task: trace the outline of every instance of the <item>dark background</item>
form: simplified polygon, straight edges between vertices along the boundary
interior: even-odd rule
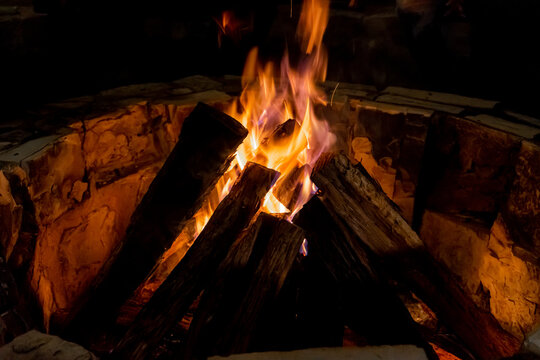
[[[250,48],[258,44],[265,58],[278,60],[287,46],[293,55],[297,49],[293,35],[302,2],[293,0],[293,18],[290,18],[290,1],[228,1],[206,0],[185,1],[163,0],[152,1],[28,0],[0,0],[0,41],[1,75],[0,88],[4,110],[10,113],[60,99],[94,93],[108,88],[135,83],[170,81],[192,74],[215,76],[241,73],[245,58]],[[430,89],[504,101],[521,112],[539,116],[540,111],[536,106],[540,76],[540,59],[537,49],[540,43],[540,0],[454,0],[464,10],[452,12],[446,1],[428,0],[405,0],[391,1],[357,0],[331,2],[332,12],[324,41],[329,51],[328,80],[373,84],[380,88],[391,85]],[[240,24],[232,33],[222,37],[220,47],[218,43],[219,26],[216,21],[224,10],[232,10]]]

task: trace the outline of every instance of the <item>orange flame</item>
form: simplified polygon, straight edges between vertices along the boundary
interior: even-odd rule
[[[237,151],[236,158],[216,190],[220,198],[227,194],[233,181],[249,160],[281,172],[281,179],[305,165],[311,169],[321,154],[329,149],[335,140],[326,121],[317,118],[314,112],[314,105],[326,104],[324,92],[317,87],[316,82],[325,80],[327,61],[326,51],[322,45],[323,35],[328,22],[329,0],[304,0],[297,31],[304,55],[296,68],[292,68],[287,53],[282,59],[278,73],[274,64],[270,62],[264,64],[258,61],[258,48],[252,49],[247,58],[242,78],[243,92],[226,112],[239,121],[248,129],[249,135]],[[314,187],[309,178],[309,171],[300,171],[294,184],[287,183],[291,191],[299,190],[290,203],[284,205],[278,183],[265,199],[262,210],[271,213],[289,213],[290,219],[312,195]],[[202,209],[197,216],[202,220],[210,217],[211,212]]]
[[[335,141],[335,136],[331,133],[327,122],[317,117],[314,111],[315,105],[326,104],[325,93],[316,86],[316,81],[323,81],[326,76],[327,55],[322,45],[322,39],[328,20],[329,0],[304,0],[297,32],[304,54],[296,67],[292,67],[286,53],[282,60],[278,74],[273,63],[262,64],[258,60],[258,49],[254,48],[247,57],[242,79],[243,91],[239,98],[233,102],[226,112],[239,121],[248,129],[249,135],[239,147],[229,169],[218,182],[214,191],[195,215],[191,226],[186,227],[175,243],[165,254],[160,264],[172,270],[207,223],[218,204],[228,193],[234,182],[249,160],[279,171],[281,176],[272,190],[266,197],[261,210],[270,213],[286,214],[289,221],[294,216],[317,190],[309,177],[311,169],[321,154],[329,149]],[[161,274],[143,286],[147,289],[157,288],[169,272],[159,268],[155,273]]]

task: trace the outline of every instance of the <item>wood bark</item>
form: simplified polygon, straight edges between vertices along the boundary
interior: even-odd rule
[[[334,219],[318,197],[313,197],[302,209],[295,218],[294,222],[305,229],[309,247],[308,257],[316,258],[323,263],[337,282],[343,308],[345,324],[359,335],[365,338],[370,345],[395,344],[414,344],[424,347],[429,355],[431,350],[428,344],[422,338],[406,308],[396,294],[380,276],[380,271],[379,267],[369,250],[365,250],[365,245],[356,239],[356,235],[343,223],[338,219]]]
[[[276,180],[279,174],[275,171],[254,163],[248,163],[244,171],[231,190],[228,196],[224,198],[197,239],[180,262],[142,310],[124,337],[114,351],[114,358],[133,359],[146,359],[155,346],[174,324],[182,318],[191,304],[212,278],[220,263],[226,255],[230,247],[240,233],[249,223],[261,204],[264,197]]]
[[[518,350],[520,345],[517,339],[502,329],[492,314],[481,309],[467,296],[447,270],[438,265],[427,252],[418,236],[401,217],[396,207],[386,196],[361,165],[353,167],[344,155],[327,155],[320,158],[312,174],[312,179],[321,192],[320,199],[332,216],[344,224],[386,265],[391,277],[408,283],[419,296],[438,313],[439,317],[458,334],[476,355],[483,359],[494,359],[512,355]]]
[[[205,198],[228,167],[238,146],[247,135],[247,130],[233,118],[207,105],[199,103],[185,121],[177,143],[132,216],[124,238],[105,264],[89,290],[90,300],[80,305],[81,311],[65,335],[73,336],[73,330],[80,330],[87,334],[94,329],[107,328],[107,322],[113,321],[119,308],[148,275],[161,256],[172,244],[188,221],[200,207]]]
[[[310,173],[310,168],[308,164],[305,164],[299,167],[296,167],[280,178],[276,184],[273,193],[278,200],[288,209],[294,209],[297,202],[303,186],[303,182],[301,180]]]
[[[189,333],[186,351],[184,355],[184,359],[203,358],[215,354],[226,355],[248,351],[256,323],[264,309],[275,299],[283,285],[304,238],[304,232],[295,225],[267,214],[262,213],[246,234],[238,241],[222,264],[215,282],[204,294]]]

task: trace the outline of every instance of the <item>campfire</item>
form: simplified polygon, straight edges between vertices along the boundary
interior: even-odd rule
[[[249,52],[241,79],[241,90],[237,98],[206,87],[202,78],[180,80],[173,88],[156,84],[136,91],[156,97],[93,118],[67,124],[60,133],[0,153],[0,237],[5,265],[20,283],[15,306],[7,302],[14,335],[34,326],[85,346],[106,358],[133,359],[167,358],[198,359],[259,351],[352,346],[361,353],[380,350],[368,346],[391,345],[396,354],[413,354],[415,359],[495,359],[515,355],[538,320],[536,306],[540,301],[536,249],[530,234],[537,235],[528,215],[538,209],[534,180],[538,178],[537,165],[531,165],[538,151],[538,128],[524,122],[507,125],[480,111],[496,113],[498,103],[453,95],[392,88],[381,94],[373,87],[326,82],[327,54],[322,42],[331,9],[329,0],[304,0],[296,32],[300,55],[284,54],[281,63],[262,62],[256,47]],[[233,13],[226,11],[219,22],[219,46],[230,31],[240,36]],[[181,99],[193,91],[187,86],[203,88],[196,91],[198,103]],[[511,308],[503,301],[514,296]],[[329,358],[349,350],[335,350]]]

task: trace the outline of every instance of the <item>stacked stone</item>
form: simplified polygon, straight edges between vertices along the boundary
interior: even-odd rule
[[[373,86],[325,82],[329,104],[316,108],[317,113],[328,120],[338,139],[334,150],[344,151],[352,161],[362,163],[420,234],[433,256],[450,269],[480,308],[492,313],[505,330],[520,340],[540,322],[536,309],[540,303],[540,273],[537,263],[540,252],[540,194],[537,189],[540,182],[540,120],[516,113],[499,102],[425,91],[391,87],[379,92]],[[125,86],[90,96],[67,100],[29,111],[0,125],[0,181],[0,213],[10,215],[2,218],[0,233],[1,254],[14,269],[29,269],[32,286],[44,311],[46,327],[49,320],[68,315],[71,303],[84,291],[114,246],[122,237],[132,212],[175,143],[184,120],[199,100],[223,108],[241,91],[239,78],[231,76],[218,79],[195,76],[173,82]],[[18,248],[35,249],[31,254],[17,251],[17,243],[26,245]]]

